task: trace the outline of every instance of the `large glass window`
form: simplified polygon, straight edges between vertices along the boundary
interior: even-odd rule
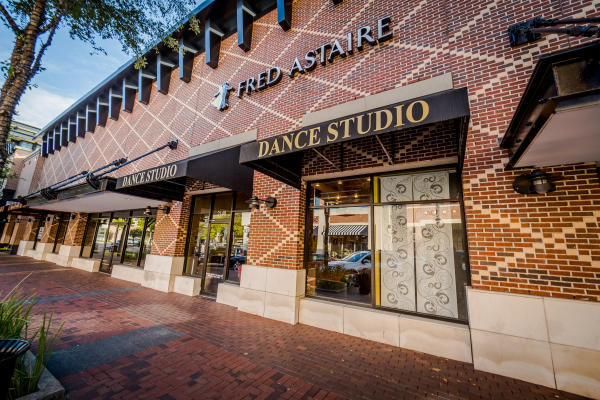
[[[140,250],[142,246],[142,238],[144,230],[145,218],[131,218],[129,222],[129,227],[126,240],[122,263],[128,265],[137,265],[140,254]]]
[[[394,174],[315,183],[309,186],[310,204],[309,219],[310,253],[307,263],[307,294],[311,295],[369,304],[373,306],[452,319],[466,320],[465,286],[468,282],[467,262],[457,174],[452,170]]]
[[[216,294],[219,282],[226,281],[239,282],[242,274],[242,267],[246,262],[249,235],[250,231],[250,213],[247,202],[249,196],[238,193],[229,192],[218,194],[194,197],[186,253],[185,274],[202,278],[202,292],[210,294]]]
[[[91,215],[87,224],[82,244],[82,257],[101,259],[101,271],[110,272],[113,264],[121,264],[143,267],[146,255],[150,252],[156,220],[154,216],[150,217],[144,217],[144,210],[133,210]]]

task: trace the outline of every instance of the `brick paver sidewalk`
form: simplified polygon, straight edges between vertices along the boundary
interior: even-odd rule
[[[365,399],[578,399],[582,397],[513,379],[473,370],[472,365],[427,355],[302,325],[294,326],[246,314],[208,299],[154,291],[98,273],[88,273],[22,257],[2,255],[0,259],[0,291],[5,292],[30,273],[22,287],[35,291],[39,299],[38,312],[53,310],[56,322],[64,322],[64,332],[49,368],[62,382],[70,399],[118,398],[129,399],[202,399],[215,398],[238,399],[325,399],[342,398]]]

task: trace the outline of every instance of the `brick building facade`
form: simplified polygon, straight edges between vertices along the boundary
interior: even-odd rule
[[[555,186],[554,192],[520,195],[513,187],[516,178],[535,169],[506,166],[513,155],[500,146],[541,57],[592,44],[595,39],[548,34],[529,44],[510,47],[506,28],[541,16],[545,19],[600,17],[599,1],[374,1],[293,1],[290,15],[282,23],[275,2],[249,2],[257,14],[251,26],[252,43],[248,51],[241,50],[235,28],[210,38],[182,37],[186,52],[179,59],[192,59],[192,68],[163,48],[160,59],[152,55],[145,70],[121,69],[43,129],[44,147],[31,176],[27,204],[10,206],[3,241],[16,216],[26,210],[45,227],[42,233],[22,237],[19,253],[91,271],[103,270],[109,251],[111,275],[160,290],[196,295],[203,292],[242,311],[293,323],[299,322],[467,362],[478,368],[600,399],[600,305],[600,185],[596,160],[543,167]],[[95,190],[57,188],[58,196],[41,199],[36,193],[85,170],[90,172],[123,156],[131,159],[177,139],[176,149],[165,148],[115,170],[105,177],[114,180]],[[384,230],[386,218],[408,221],[412,275],[403,279],[383,261],[391,260],[386,235],[395,245],[406,237]],[[320,146],[309,144],[319,139],[305,130],[306,149],[301,151],[301,129],[334,122],[340,138],[352,115],[359,135],[365,124],[383,132]],[[241,155],[290,131],[289,152],[269,147],[269,154],[231,163],[223,153],[238,148]],[[188,172],[166,179],[141,178],[141,184],[124,187],[121,179],[172,164]],[[413,197],[405,201],[398,191],[392,201],[386,185],[402,185],[412,178]],[[262,90],[244,91],[271,78],[271,68],[280,67],[281,81]],[[224,111],[213,103],[224,81],[232,87]],[[425,118],[437,111],[422,104],[442,99],[443,116],[430,123]],[[217,65],[208,66],[205,39],[214,61],[214,39],[220,44]],[[396,130],[380,128],[391,121],[392,111],[375,112],[396,104]],[[460,101],[448,102],[445,96],[463,97],[468,115],[458,114]],[[55,252],[61,221],[66,221],[63,245]],[[428,246],[428,231],[448,237]],[[148,101],[130,101],[146,89],[151,84]],[[369,257],[360,267],[351,266],[353,256]],[[296,57],[304,70],[290,76]],[[388,287],[386,272],[394,273],[393,288]],[[210,9],[197,11],[208,22]],[[425,181],[428,193],[415,196]],[[251,180],[240,178],[250,166]],[[83,175],[71,185],[85,186]],[[304,55],[313,49],[314,65]],[[276,198],[273,209],[262,200]],[[137,250],[137,261],[125,262]],[[427,252],[438,252],[429,263]],[[450,273],[439,266],[450,262]],[[86,246],[94,249],[84,257]]]

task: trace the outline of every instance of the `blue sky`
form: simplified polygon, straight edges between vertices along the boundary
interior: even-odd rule
[[[31,124],[40,128],[44,126],[75,101],[105,79],[108,75],[131,58],[122,51],[119,42],[105,40],[100,42],[102,47],[106,50],[107,55],[97,53],[90,55],[93,49],[87,44],[69,37],[67,30],[63,28],[57,34],[51,46],[47,49],[42,63],[46,70],[39,73],[33,82],[39,86],[26,91],[22,97],[17,109],[18,115],[13,119]],[[11,32],[4,25],[0,24],[0,60],[6,60],[10,58],[14,38]]]

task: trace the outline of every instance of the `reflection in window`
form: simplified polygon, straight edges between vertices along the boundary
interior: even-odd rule
[[[138,259],[139,254],[142,243],[142,239],[144,228],[145,222],[145,218],[131,218],[130,221],[129,231],[127,237],[124,251],[122,263],[128,265],[137,265]]]
[[[309,230],[311,241],[311,252],[307,267],[307,294],[345,300],[369,303],[373,306],[462,320],[467,320],[465,287],[468,283],[467,261],[464,246],[464,234],[459,197],[460,185],[455,171],[437,171],[386,175],[353,179],[347,185],[346,180],[313,183],[309,188],[311,207],[309,217],[312,226]],[[361,183],[370,182],[368,192],[360,191]],[[353,200],[370,205],[353,206]],[[355,195],[349,195],[349,190],[356,190]],[[371,250],[371,239],[375,246]]]
[[[371,259],[369,227],[370,223],[369,206],[365,207],[349,207],[314,209],[312,217],[313,222],[312,235],[312,257],[309,268],[308,288],[309,294],[361,302],[371,302]]]
[[[142,252],[140,259],[140,267],[144,267],[146,256],[150,253],[155,229],[156,222],[156,218],[146,218],[146,231],[144,237]]]
[[[231,244],[227,280],[237,282],[241,280],[242,267],[246,262],[247,253],[250,228],[250,224],[251,212],[237,212],[234,214],[234,218],[232,234],[232,240]]]
[[[98,226],[92,252],[92,257],[95,258],[102,259],[104,251],[106,244],[106,238],[108,230],[108,226],[109,218],[101,218],[97,222]]]
[[[198,215],[193,215],[190,227],[189,237],[189,241],[186,254],[186,266],[185,273],[189,275],[198,276],[203,272],[199,269],[204,265],[206,250],[206,241],[207,235],[209,214],[196,214]]]

